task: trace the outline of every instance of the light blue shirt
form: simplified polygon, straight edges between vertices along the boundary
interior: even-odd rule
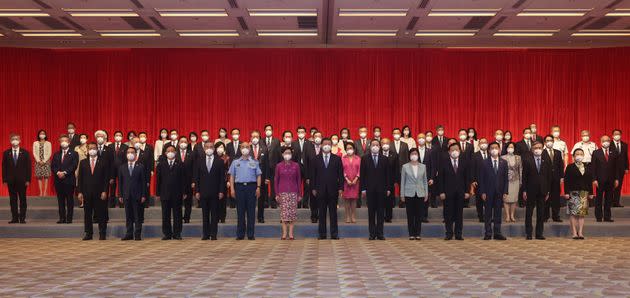
[[[256,182],[258,176],[262,174],[258,161],[249,157],[246,159],[240,158],[233,161],[231,165],[229,170],[229,174],[233,176],[236,183],[249,183]]]

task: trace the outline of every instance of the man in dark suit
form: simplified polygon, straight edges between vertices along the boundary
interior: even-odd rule
[[[613,207],[625,207],[621,203],[620,199],[621,197],[621,192],[623,185],[624,178],[626,173],[628,173],[629,167],[628,148],[628,144],[621,140],[622,135],[622,131],[619,129],[614,129],[612,133],[613,137],[613,140],[611,149],[617,152],[618,158],[618,162],[620,165],[620,170],[618,175],[619,185],[615,189],[613,195]]]
[[[543,149],[542,143],[536,142],[532,144],[532,154],[522,154],[522,185],[523,193],[522,195],[526,205],[526,216],[525,220],[526,234],[526,240],[532,240],[532,223],[533,209],[536,208],[536,221],[535,238],[541,240],[546,239],[543,235],[544,225],[544,209],[545,203],[549,198],[550,189],[549,184],[551,180],[551,169],[552,165],[542,157]]]
[[[265,134],[264,143],[267,149],[267,156],[265,160],[266,166],[268,170],[267,174],[265,178],[264,182],[269,190],[269,195],[267,199],[267,205],[274,209],[277,208],[277,203],[275,199],[276,194],[275,193],[274,183],[275,167],[277,163],[281,161],[282,157],[280,151],[280,140],[274,137],[273,136],[273,128],[271,124],[266,124],[264,127]]]
[[[343,194],[343,185],[344,179],[342,162],[340,157],[331,153],[332,143],[330,139],[326,138],[322,140],[322,154],[318,155],[312,160],[311,171],[312,194],[317,197],[319,205],[319,239],[326,239],[327,235],[326,218],[327,213],[329,213],[330,221],[330,231],[331,239],[338,239],[337,208],[338,200],[342,198]]]
[[[537,126],[535,123],[531,123],[529,127],[531,132],[531,140],[534,142],[539,142],[543,143],[544,138],[541,135],[537,134]]]
[[[146,133],[144,133],[144,145],[140,139],[140,135],[131,137],[129,144],[137,150],[137,160],[139,164],[143,165],[145,172],[145,187],[147,188],[145,192],[147,195],[147,199],[140,210],[140,219],[144,224],[144,219],[145,209],[149,207],[150,195],[150,185],[152,174],[154,170],[154,157],[153,152],[149,145],[146,144]]]
[[[192,152],[188,148],[188,140],[186,136],[181,136],[178,141],[178,147],[176,153],[176,158],[178,162],[182,165],[183,171],[182,171],[184,182],[184,192],[185,198],[183,201],[184,212],[183,215],[183,223],[189,223],[192,211],[192,203],[193,173],[193,169],[194,161]]]
[[[114,136],[114,142],[108,145],[112,153],[110,161],[111,170],[112,172],[110,182],[110,192],[109,190],[110,198],[110,203],[109,207],[112,208],[118,205],[121,209],[123,206],[116,197],[117,189],[117,182],[120,178],[117,176],[120,165],[126,162],[126,154],[128,146],[122,142],[123,138],[122,131],[115,131]]]
[[[313,186],[312,177],[312,165],[315,161],[316,157],[321,154],[322,150],[322,136],[321,132],[315,132],[313,135],[313,141],[310,146],[307,146],[305,150],[305,157],[307,161],[308,166],[305,172],[306,177],[309,191],[312,195]],[[309,205],[311,210],[311,214],[310,218],[312,223],[317,223],[319,219],[319,205],[317,201],[317,196],[309,195]]]
[[[380,153],[380,142],[377,140],[371,140],[370,145],[370,153],[366,154],[361,158],[360,171],[360,183],[361,197],[367,199],[369,227],[369,239],[373,240],[377,239],[381,240],[385,240],[383,228],[386,197],[391,195],[392,183],[393,180],[391,171],[391,167],[387,157]]]
[[[231,131],[232,140],[230,143],[226,144],[226,151],[231,160],[239,159],[241,155],[240,150],[240,129],[234,127]]]
[[[181,240],[182,222],[182,201],[186,199],[185,188],[186,176],[182,162],[177,160],[176,155],[177,155],[176,148],[171,145],[167,145],[166,152],[166,157],[162,162],[158,163],[156,170],[156,195],[161,204],[162,212],[162,228],[163,236],[162,240],[168,240],[172,239]]]
[[[507,240],[502,234],[501,229],[503,200],[507,197],[508,191],[508,168],[507,161],[500,157],[500,148],[498,143],[494,142],[489,145],[491,158],[480,159],[478,179],[479,185],[479,191],[480,197],[485,206],[485,235],[484,240],[491,240],[493,235],[495,240]]]
[[[419,133],[417,137],[418,161],[424,164],[426,168],[427,177],[428,183],[428,195],[429,199],[423,202],[422,206],[423,210],[421,217],[422,222],[428,223],[428,209],[431,203],[431,200],[434,195],[435,191],[434,192],[435,170],[434,155],[431,149],[427,148],[426,135],[423,133]]]
[[[368,154],[370,150],[369,145],[370,147],[370,141],[367,137],[368,133],[368,130],[366,126],[362,126],[360,127],[359,128],[359,139],[355,140],[356,154],[357,156],[361,157],[366,154]]]
[[[107,194],[111,172],[109,165],[105,157],[98,157],[98,147],[97,143],[90,143],[87,145],[88,153],[88,157],[80,161],[79,165],[77,189],[79,200],[83,202],[84,210],[84,230],[85,234],[83,240],[92,240],[93,234],[93,217],[98,224],[99,240],[105,240],[106,238],[108,217]]]
[[[298,208],[309,208],[309,200],[310,194],[309,183],[307,183],[308,177],[307,172],[309,171],[308,167],[309,165],[306,151],[309,151],[312,146],[312,142],[306,139],[306,128],[302,126],[298,126],[297,131],[298,139],[292,142],[293,154],[294,160],[300,164],[303,189],[304,198],[298,203]]]
[[[204,157],[195,165],[194,176],[195,185],[197,186],[195,196],[196,200],[200,200],[200,204],[202,208],[202,240],[217,240],[218,222],[218,208],[219,200],[224,200],[226,191],[225,176],[225,166],[223,161],[219,156],[215,154],[213,145],[209,143],[204,145],[205,151]]]
[[[479,185],[480,176],[482,172],[485,161],[490,157],[488,151],[488,142],[486,138],[479,139],[479,144],[480,150],[472,154],[472,184],[474,188],[477,188],[477,194],[475,200],[477,214],[479,222],[485,222],[484,209],[485,202],[481,198],[478,191]]]
[[[519,141],[515,144],[515,155],[523,156],[529,154],[533,151],[531,149],[534,142],[531,139],[531,130],[528,126],[527,128],[523,129],[523,139]]]
[[[458,133],[459,138],[458,141],[458,145],[459,143],[461,149],[461,153],[460,158],[465,159],[469,161],[471,160],[474,152],[474,144],[471,144],[468,139],[468,133],[466,129],[460,129]]]
[[[26,193],[26,188],[29,186],[31,178],[31,161],[29,152],[19,146],[20,142],[20,135],[12,133],[10,137],[11,148],[7,149],[3,154],[2,167],[2,176],[3,184],[7,186],[9,191],[12,220],[8,223],[25,223],[26,212],[27,208]],[[18,211],[19,204],[19,213]]]
[[[169,137],[170,139],[168,141],[164,142],[162,150],[162,155],[164,155],[166,151],[167,146],[170,145],[176,148],[176,149],[180,148],[178,146],[179,135],[177,130],[176,129],[172,129],[169,133]]]
[[[618,176],[622,167],[622,164],[618,162],[618,156],[616,151],[610,149],[610,137],[606,135],[601,137],[601,148],[594,151],[590,164],[593,174],[594,183],[596,187],[595,208],[595,216],[598,222],[602,222],[602,217],[605,222],[613,222],[611,211],[612,202],[614,189],[619,186],[619,181]]]
[[[268,152],[265,143],[260,141],[260,132],[257,130],[253,130],[251,133],[250,138],[252,150],[251,155],[252,158],[258,161],[262,172],[261,179],[264,180],[270,175],[269,171],[269,167],[267,163],[268,156]],[[261,187],[261,195],[257,202],[257,220],[260,224],[265,222],[264,214],[264,210],[269,206],[267,201],[268,197],[268,185],[264,183]]]
[[[387,138],[383,138],[381,142],[381,154],[386,158],[389,168],[390,166],[389,172],[392,174],[389,176],[391,180],[386,184],[390,185],[389,193],[386,197],[385,204],[385,208],[384,221],[390,223],[392,222],[393,216],[393,207],[395,206],[396,200],[394,192],[395,185],[399,184],[401,171],[400,170],[399,156],[391,149],[391,141]]]
[[[76,183],[75,171],[76,171],[78,164],[78,154],[69,148],[70,144],[70,138],[66,135],[62,135],[59,139],[61,149],[52,156],[51,169],[54,176],[54,183],[57,194],[59,217],[58,224],[67,223],[72,223],[73,216],[74,200],[73,196]]]
[[[446,233],[445,240],[451,240],[454,234],[456,240],[463,240],[463,214],[464,200],[470,198],[469,189],[472,170],[468,159],[461,158],[461,150],[458,143],[453,143],[449,145],[448,157],[443,159],[438,170],[440,175],[439,180],[438,191],[440,195],[440,199],[444,202],[444,220],[446,228]]]
[[[71,122],[70,121],[67,125],[67,135],[69,139],[69,146],[68,148],[72,151],[74,151],[75,147],[80,145],[80,135],[76,133],[75,124]]]
[[[393,140],[392,144],[393,146],[393,150],[396,154],[398,157],[399,167],[403,167],[401,166],[409,161],[409,149],[410,149],[407,143],[403,141],[400,140],[401,136],[401,130],[397,128],[394,128],[392,132],[393,134]]]
[[[137,162],[137,150],[133,147],[128,147],[126,155],[127,161],[119,166],[118,171],[119,183],[120,183],[118,195],[120,203],[123,203],[125,207],[126,223],[126,233],[122,240],[141,240],[142,226],[140,215],[140,209],[146,200],[146,182],[144,166]]]
[[[545,223],[551,217],[554,222],[563,222],[560,218],[560,191],[561,181],[564,177],[564,170],[565,168],[564,159],[560,150],[553,149],[554,139],[550,134],[544,137],[545,145],[542,157],[546,161],[551,165],[551,175],[549,185],[550,197],[545,203],[545,216],[544,214]]]
[[[436,137],[432,139],[431,144],[432,142],[432,150],[436,150],[441,152],[445,152],[448,151],[448,139],[449,138],[444,135],[444,126],[442,125],[437,125],[436,128],[436,132],[437,136]]]

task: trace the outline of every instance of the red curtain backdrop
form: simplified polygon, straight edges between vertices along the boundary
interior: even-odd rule
[[[284,128],[294,130],[299,125],[319,127],[326,135],[338,132],[341,127],[350,127],[354,139],[360,125],[381,126],[388,136],[393,127],[409,124],[414,134],[444,123],[447,135],[454,136],[459,128],[475,126],[482,136],[491,136],[495,128],[510,129],[519,140],[522,128],[533,122],[538,124],[539,131],[544,134],[553,123],[561,125],[562,137],[571,148],[578,139],[580,129],[590,129],[594,140],[616,128],[622,129],[629,140],[630,48],[557,50],[340,49],[135,49],[113,50],[50,50],[1,48],[0,53],[0,102],[1,142],[8,148],[8,133],[15,131],[23,136],[23,146],[30,151],[38,129],[45,128],[53,139],[63,132],[68,121],[76,122],[78,132],[87,132],[92,140],[95,129],[108,129],[111,139],[114,130],[146,130],[152,143],[161,127],[176,128],[182,133],[207,129],[216,135],[219,127],[241,128],[245,137],[252,129],[262,129],[265,123],[272,123],[278,136]],[[32,195],[38,192],[34,182],[28,192]],[[630,183],[625,182],[624,193],[630,193]],[[53,148],[57,151],[58,143],[53,140]],[[8,195],[4,187],[0,195]]]

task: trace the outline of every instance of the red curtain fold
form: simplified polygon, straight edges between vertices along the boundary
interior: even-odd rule
[[[354,138],[359,125],[380,125],[389,136],[392,128],[408,124],[414,134],[444,123],[448,136],[454,136],[459,128],[475,126],[482,136],[491,136],[495,128],[510,129],[519,140],[522,128],[534,121],[543,134],[554,124],[561,125],[563,138],[570,148],[578,140],[580,129],[591,129],[593,140],[617,127],[630,133],[630,123],[626,118],[630,110],[630,48],[555,50],[342,49],[183,49],[57,50],[0,48],[1,141],[8,147],[8,134],[14,130],[23,136],[23,146],[30,151],[38,129],[46,129],[52,138],[64,132],[67,121],[76,122],[78,132],[93,133],[96,129],[119,130],[147,131],[152,143],[161,127],[176,128],[182,133],[207,129],[216,135],[219,127],[240,127],[245,135],[269,122],[274,125],[277,136],[285,129],[295,130],[297,125],[316,126],[326,134],[338,133],[340,128],[349,127]],[[28,194],[37,194],[37,187],[34,183]],[[630,192],[630,183],[625,183],[624,193]],[[58,149],[58,143],[53,140],[53,149]],[[8,195],[4,187],[0,195]]]

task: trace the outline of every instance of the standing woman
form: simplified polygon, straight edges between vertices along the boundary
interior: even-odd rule
[[[79,136],[80,140],[79,145],[74,148],[74,151],[78,154],[79,162],[80,164],[80,162],[88,157],[88,150],[87,146],[88,136],[85,134],[80,134]],[[77,165],[77,169],[75,171],[75,177],[78,177],[79,173],[79,168]],[[83,201],[79,199],[79,207],[83,208]],[[76,181],[77,185],[76,185],[78,188],[78,180]]]
[[[469,127],[468,130],[467,134],[468,136],[468,142],[473,145],[474,151],[474,152],[478,152],[480,150],[479,145],[479,141],[477,137],[477,133],[475,128],[473,127]]]
[[[38,181],[39,190],[40,192],[39,196],[42,197],[47,195],[48,184],[49,186],[48,180],[51,175],[51,167],[50,160],[52,153],[51,143],[48,140],[46,131],[42,129],[38,133],[38,138],[33,144],[33,153],[35,161],[35,175]]]
[[[168,138],[168,131],[166,128],[162,128],[161,130],[160,128],[160,136],[158,140],[156,140],[154,148],[154,160],[157,162],[155,163],[159,162],[161,156],[162,156],[163,152],[164,144],[169,141]]]
[[[354,143],[349,143],[345,146],[346,150],[346,155],[342,157],[342,164],[344,176],[344,187],[343,196],[345,211],[345,223],[356,223],[356,202],[359,196],[359,187],[360,157],[355,154],[355,147]]]
[[[400,182],[400,198],[405,203],[409,235],[409,240],[420,240],[422,217],[423,219],[424,204],[428,199],[428,178],[425,165],[419,161],[419,152],[417,148],[412,148],[409,153],[410,155],[410,161],[402,166]]]
[[[283,161],[277,164],[275,170],[274,183],[276,194],[276,200],[280,207],[280,215],[282,226],[282,240],[287,239],[287,224],[288,226],[288,236],[290,240],[294,240],[294,222],[297,218],[297,203],[302,200],[301,189],[301,174],[300,165],[296,162],[292,160],[293,151],[291,147],[283,147],[281,150]]]
[[[343,148],[346,148],[346,145],[349,143],[353,143],[353,141],[350,136],[350,133],[348,128],[343,128],[340,130],[341,140]]]
[[[345,154],[345,150],[343,144],[343,142],[339,142],[339,136],[335,134],[331,136],[332,147],[331,148],[331,153],[339,156],[340,157],[344,156]]]
[[[216,143],[220,142],[227,146],[230,142],[230,141],[227,137],[227,132],[226,128],[220,128],[219,131],[219,137],[214,141],[215,145]]]
[[[507,154],[503,155],[502,158],[507,161],[508,167],[508,193],[507,197],[504,201],[505,218],[505,222],[516,222],[515,219],[516,204],[518,200],[518,195],[522,180],[522,163],[521,156],[515,155],[515,143],[509,142],[506,149]]]
[[[225,144],[221,142],[217,142],[214,146],[215,147],[215,151],[220,159],[224,162],[226,190],[226,192],[230,193],[230,189],[229,176],[228,171],[230,167],[231,161],[230,157],[226,153]],[[227,203],[227,199],[223,198],[222,200],[219,200],[218,213],[218,218],[220,223],[225,223],[226,215]]]
[[[404,125],[402,129],[402,135],[401,140],[407,144],[409,148],[409,149],[417,147],[414,138],[413,138],[411,133],[410,128],[408,125]]]
[[[567,166],[564,181],[564,185],[565,197],[568,201],[567,208],[567,212],[570,216],[570,222],[574,240],[584,240],[583,234],[584,216],[588,214],[588,200],[593,198],[593,177],[590,168],[583,163],[585,153],[580,147],[573,152],[573,159],[575,162]]]

